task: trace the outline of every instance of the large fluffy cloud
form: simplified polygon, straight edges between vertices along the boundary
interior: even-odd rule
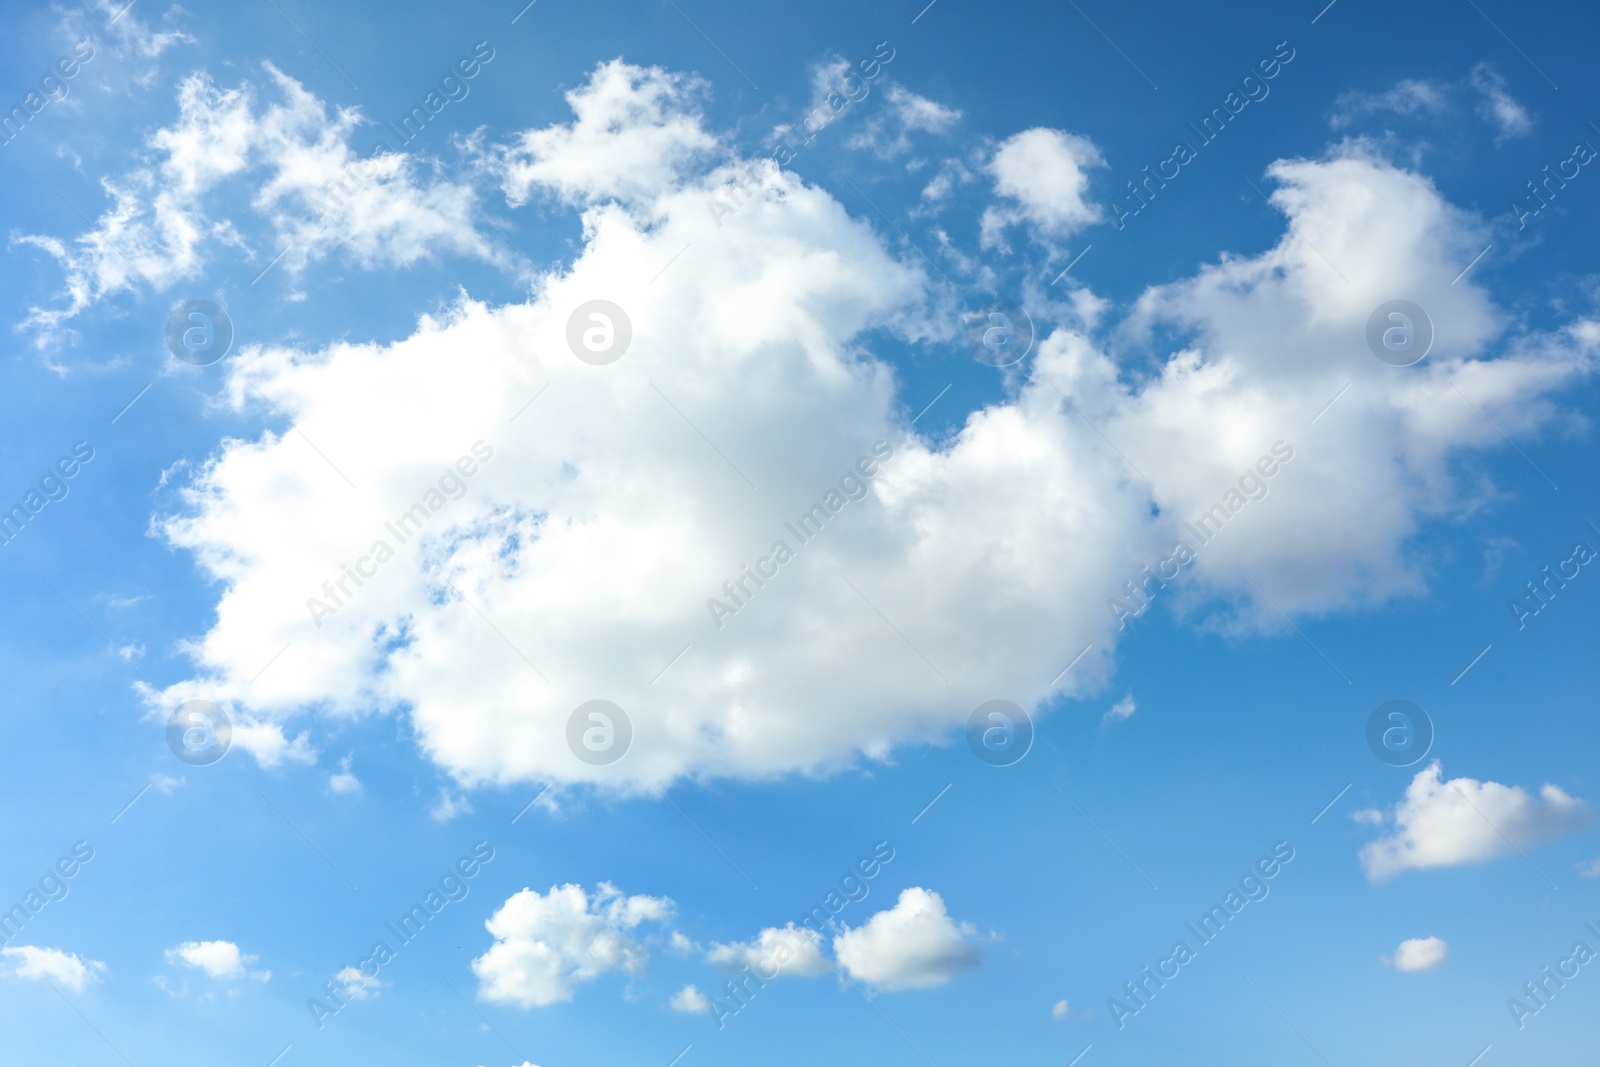
[[[512,896],[484,924],[496,940],[490,949],[471,963],[480,983],[479,992],[486,1000],[511,1003],[527,1008],[571,1000],[575,986],[616,970],[631,975],[641,973],[649,958],[649,949],[630,933],[646,921],[659,922],[671,915],[671,900],[641,895],[627,896],[609,883],[601,883],[592,896],[574,883],[552,888],[544,895],[525,888]]]
[[[1380,882],[1407,870],[1437,868],[1484,861],[1540,845],[1588,824],[1592,812],[1589,805],[1547,782],[1536,797],[1522,787],[1465,778],[1442,780],[1442,766],[1436,761],[1416,775],[1393,813],[1390,835],[1366,845],[1360,857],[1369,879]]]
[[[1277,163],[1273,199],[1293,224],[1277,245],[1254,257],[1226,256],[1189,279],[1148,291],[1122,325],[1093,330],[1068,315],[1043,339],[1006,399],[971,413],[952,441],[935,447],[912,431],[892,367],[872,353],[879,337],[939,335],[924,273],[890,255],[866,222],[787,172],[769,171],[758,195],[714,221],[705,204],[733,172],[694,167],[709,150],[692,83],[609,63],[574,98],[576,122],[516,140],[510,191],[586,204],[582,254],[540,281],[529,302],[494,308],[466,298],[394,345],[340,344],[321,351],[249,347],[231,362],[231,402],[292,423],[222,446],[159,530],[221,584],[215,625],[194,643],[195,677],[150,697],[160,708],[203,697],[263,723],[404,709],[426,751],[461,781],[586,780],[637,786],[689,774],[759,775],[836,767],[907,741],[943,738],[981,702],[1003,696],[1031,708],[1102,683],[1125,616],[1150,597],[1184,607],[1224,603],[1238,625],[1281,625],[1258,591],[1291,617],[1372,603],[1422,588],[1424,566],[1409,546],[1420,524],[1463,500],[1452,470],[1467,451],[1501,446],[1497,430],[1527,436],[1561,417],[1551,395],[1593,366],[1600,327],[1582,320],[1555,334],[1510,336],[1488,293],[1457,273],[1479,251],[1480,221],[1448,205],[1424,177],[1359,154]],[[1429,359],[1406,369],[1378,362],[1362,341],[1373,308],[1400,296],[1423,304],[1440,328]],[[595,698],[616,702],[632,718],[632,750],[609,767],[584,762],[567,747],[568,716]],[[624,308],[633,337],[622,359],[596,367],[568,349],[569,323],[597,298]],[[1201,545],[1184,525],[1218,509],[1226,528]],[[610,165],[659,150],[661,165],[633,167],[624,188]],[[789,528],[816,505],[824,528],[802,538]],[[1195,558],[1152,578],[1183,537]]]

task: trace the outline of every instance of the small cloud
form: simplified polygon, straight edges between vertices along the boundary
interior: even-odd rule
[[[686,955],[698,952],[701,948],[698,944],[679,931],[672,931],[669,938],[669,945],[673,951]]]
[[[0,950],[0,954],[7,960],[16,961],[13,972],[17,977],[61,984],[75,992],[81,992],[105,971],[105,964],[57,949],[23,945]]]
[[[670,999],[669,1005],[673,1011],[689,1014],[696,1014],[708,1012],[710,1005],[708,1000],[693,984],[685,986]]]
[[[772,970],[804,977],[818,976],[832,970],[832,963],[821,952],[821,936],[808,929],[797,928],[791,921],[783,928],[764,928],[751,943],[715,943],[706,955],[709,963],[737,971],[745,966],[761,975]]]
[[[214,979],[233,980],[246,976],[259,981],[267,981],[271,975],[270,971],[253,972],[248,970],[249,965],[257,961],[257,956],[243,954],[235,943],[223,939],[201,942],[189,941],[167,950],[165,956],[169,963],[180,964],[201,970]]]
[[[977,933],[971,925],[952,922],[940,894],[920,887],[904,889],[894,907],[874,914],[862,927],[844,930],[832,943],[840,966],[852,977],[892,991],[942,985],[961,972],[978,967],[979,953],[967,940]]]
[[[336,794],[343,794],[360,793],[363,788],[362,784],[351,771],[352,757],[348,755],[339,762],[339,772],[331,775],[329,779],[329,790]]]
[[[473,809],[469,801],[464,797],[453,797],[447,788],[441,788],[440,797],[438,801],[430,810],[431,817],[438,822],[448,822],[459,815],[471,813]]]
[[[1478,114],[1496,128],[1496,144],[1529,134],[1534,123],[1526,108],[1513,98],[1506,89],[1505,79],[1489,64],[1485,62],[1476,65],[1470,74],[1469,82],[1482,98],[1478,108]]]
[[[1355,91],[1342,94],[1336,101],[1329,121],[1331,129],[1338,130],[1348,127],[1366,116],[1384,113],[1405,116],[1442,113],[1448,105],[1445,88],[1437,83],[1408,79],[1381,93],[1372,93]]]
[[[1090,170],[1107,166],[1097,146],[1090,140],[1055,128],[1037,127],[1017,133],[1000,144],[987,168],[994,181],[995,192],[1008,202],[986,209],[981,220],[981,244],[986,248],[1002,245],[1002,231],[1009,225],[1027,223],[1034,237],[1065,238],[1100,219],[1100,210],[1085,200]]]
[[[1052,1019],[1061,1020],[1070,1018],[1070,1009],[1069,1002],[1065,999],[1057,1001],[1052,1007],[1051,1014]]]
[[[1351,819],[1360,825],[1381,826],[1383,822],[1383,813],[1376,809],[1362,809],[1351,813]]]
[[[345,966],[335,977],[345,995],[351,999],[362,1000],[376,995],[384,983],[375,976],[368,977],[359,969],[353,966]]]
[[[1131,691],[1108,710],[1101,723],[1104,725],[1125,720],[1135,714],[1137,707]]]
[[[180,775],[175,777],[157,773],[151,776],[151,785],[164,795],[169,795],[186,782],[185,777]]]
[[[1402,941],[1391,960],[1385,957],[1385,962],[1390,964],[1398,971],[1408,973],[1429,970],[1437,967],[1443,963],[1447,957],[1449,949],[1447,942],[1437,937],[1418,938]]]
[[[1581,878],[1600,878],[1600,859],[1585,861],[1581,861],[1575,865]]]

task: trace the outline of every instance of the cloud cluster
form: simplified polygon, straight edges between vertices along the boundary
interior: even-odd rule
[[[607,63],[572,97],[578,118],[520,139],[506,169],[511,193],[583,204],[584,246],[574,261],[541,277],[528,302],[495,307],[464,298],[393,345],[342,343],[320,350],[249,346],[230,362],[229,400],[241,410],[284,413],[299,431],[224,442],[157,528],[220,584],[215,625],[193,643],[195,675],[150,698],[158,712],[192,697],[224,702],[239,720],[273,725],[399,709],[410,716],[424,750],[460,782],[593,781],[634,789],[686,775],[764,776],[886,757],[895,745],[944,739],[978,705],[1002,693],[1032,710],[1061,695],[1093,694],[1109,675],[1121,629],[1107,602],[1137,579],[1147,595],[1231,627],[1256,628],[1421,592],[1429,564],[1412,542],[1425,523],[1473,501],[1460,469],[1475,454],[1564,422],[1558,392],[1594,370],[1600,325],[1580,319],[1550,334],[1506,333],[1506,317],[1471,276],[1451,283],[1482,246],[1483,221],[1447,203],[1425,177],[1356,151],[1274,164],[1272,200],[1292,226],[1264,253],[1224,256],[1185,279],[1149,289],[1121,321],[1049,325],[1005,398],[969,413],[953,439],[935,446],[905,423],[929,398],[904,396],[877,340],[939,335],[928,278],[826,192],[775,169],[762,193],[714,225],[705,201],[726,183],[688,79]],[[1081,195],[1093,147],[1058,131],[1026,131],[1001,146],[995,172],[1009,207],[1060,233],[1093,218]],[[1167,587],[1143,574],[1279,440],[1295,448],[1295,461]],[[1421,304],[1441,327],[1428,360],[1404,370],[1374,360],[1362,341],[1372,310],[1400,293]],[[573,708],[596,697],[619,703],[633,719],[633,746],[621,762],[598,768],[571,755],[564,731]],[[567,348],[568,320],[597,297],[624,308],[633,338],[622,360],[595,368]],[[878,439],[893,443],[894,459],[823,532],[802,542],[788,529]],[[387,530],[473,441],[496,454],[425,531],[402,542]],[[781,540],[796,556],[719,629],[705,605]],[[397,556],[329,618],[306,605],[380,542]],[[626,167],[637,152],[661,165]]]
[[[640,974],[649,958],[648,949],[631,934],[644,922],[660,923],[670,917],[673,905],[670,899],[640,895],[626,896],[612,884],[602,882],[592,896],[580,885],[566,884],[541,894],[526,888],[510,897],[484,924],[495,940],[490,949],[471,962],[483,999],[529,1008],[571,1000],[576,986],[611,972]]]
[[[476,230],[475,194],[469,185],[437,176],[433,162],[400,152],[359,153],[351,142],[366,123],[357,109],[332,109],[269,62],[263,66],[276,99],[265,100],[250,82],[222,89],[204,71],[189,76],[179,85],[177,119],[147,136],[147,157],[139,167],[101,183],[111,203],[89,231],[68,242],[48,235],[22,235],[16,242],[40,249],[58,262],[65,273],[64,303],[32,308],[25,322],[42,346],[58,339],[64,323],[116,293],[137,288],[165,291],[178,282],[198,277],[217,249],[230,246],[265,266],[281,253],[277,268],[293,275],[312,262],[339,252],[364,267],[403,267],[441,251],[493,260],[497,255]],[[250,250],[246,235],[231,220],[247,204],[272,243],[270,249]]]
[[[1477,863],[1541,845],[1587,826],[1592,814],[1590,805],[1547,782],[1536,797],[1522,787],[1466,778],[1443,780],[1441,763],[1435,761],[1416,775],[1389,819],[1379,819],[1391,827],[1388,835],[1367,845],[1360,854],[1367,877],[1377,883],[1408,871]]]

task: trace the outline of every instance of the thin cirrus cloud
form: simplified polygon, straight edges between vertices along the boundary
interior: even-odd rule
[[[1416,775],[1390,816],[1370,812],[1362,821],[1388,827],[1388,835],[1366,845],[1359,856],[1367,876],[1373,882],[1383,882],[1409,870],[1426,870],[1481,862],[1541,845],[1586,827],[1592,819],[1592,806],[1547,782],[1536,796],[1522,787],[1466,778],[1444,780],[1441,763],[1434,762]]]
[[[1238,629],[1276,630],[1288,616],[1362,609],[1424,589],[1430,561],[1415,548],[1418,529],[1493,490],[1459,471],[1482,454],[1566,421],[1558,393],[1594,370],[1600,326],[1580,318],[1548,333],[1511,332],[1489,292],[1459,271],[1482,247],[1483,220],[1444,201],[1427,178],[1352,147],[1271,166],[1272,200],[1294,227],[1258,256],[1227,256],[1184,279],[1148,289],[1122,319],[1094,326],[1069,315],[1047,329],[1007,398],[971,412],[952,440],[936,446],[910,430],[895,372],[863,342],[874,330],[912,340],[940,333],[931,281],[825,191],[775,170],[765,191],[714,225],[705,201],[729,179],[733,149],[705,129],[696,83],[661,71],[608,62],[571,96],[578,118],[513,140],[501,159],[509,193],[583,205],[585,243],[574,261],[543,275],[527,303],[493,306],[464,297],[393,345],[339,343],[322,350],[250,345],[230,361],[226,397],[239,410],[286,413],[357,487],[276,434],[223,443],[156,528],[221,584],[215,625],[193,643],[194,675],[148,698],[158,711],[193,697],[225,703],[239,721],[304,732],[310,715],[406,709],[426,753],[461,783],[590,780],[632,789],[690,774],[760,777],[886,758],[896,745],[940,740],[997,691],[1033,707],[1100,688],[1124,633],[1108,602],[1168,554],[1188,522],[1224,500],[1276,445],[1294,456],[1163,596],[1176,611]],[[1358,343],[1372,309],[1399,291],[1451,323],[1427,361],[1397,376]],[[564,743],[571,710],[600,695],[634,714],[633,749],[612,767],[579,762]],[[597,294],[626,309],[633,348],[603,370],[578,361],[566,346],[567,319]],[[784,527],[824,497],[878,441],[891,453],[870,478],[845,484],[863,497],[803,544]],[[385,532],[476,445],[494,456],[405,543]],[[707,605],[781,539],[797,556],[728,619]],[[398,556],[327,615],[310,602],[381,541]],[[669,163],[618,186],[614,170],[644,146]],[[1140,351],[1157,369],[1135,381],[1122,375],[1111,347]],[[1086,159],[1089,151],[1053,136],[1007,142]],[[262,663],[288,644],[282,666],[252,682]],[[1074,226],[1080,208],[1035,206]]]

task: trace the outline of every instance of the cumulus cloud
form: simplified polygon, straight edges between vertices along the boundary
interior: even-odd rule
[[[1391,965],[1398,971],[1407,973],[1429,970],[1440,966],[1448,956],[1449,946],[1445,941],[1437,937],[1407,939],[1399,944],[1392,958]]]
[[[1590,805],[1547,782],[1536,797],[1522,787],[1465,778],[1443,780],[1441,763],[1435,761],[1416,775],[1392,815],[1390,835],[1366,845],[1360,857],[1369,880],[1380,882],[1403,872],[1481,862],[1540,845],[1587,826],[1591,813]]]
[[[237,944],[224,940],[188,941],[166,950],[165,955],[168,961],[204,971],[210,977],[222,980],[232,980],[248,976],[254,979],[264,981],[270,978],[271,971],[250,971],[249,966],[257,961],[257,956],[243,954]]]
[[[1070,1018],[1070,1006],[1068,1000],[1059,1000],[1051,1007],[1051,1018],[1059,1020]]]
[[[969,940],[977,932],[968,924],[958,924],[951,920],[939,893],[914,886],[902,891],[895,906],[875,914],[861,927],[846,930],[834,939],[833,948],[840,965],[852,978],[888,990],[925,988],[944,984],[960,973],[978,966],[980,956]]]
[[[803,977],[814,977],[831,971],[833,965],[822,952],[822,939],[816,932],[789,924],[782,928],[764,928],[751,942],[714,943],[707,953],[707,961],[733,971],[747,966],[765,979],[774,970]]]
[[[497,307],[464,298],[394,344],[339,343],[320,350],[249,346],[228,361],[227,400],[241,413],[286,417],[356,484],[352,487],[286,430],[226,441],[183,489],[181,509],[156,523],[167,543],[189,551],[220,590],[214,625],[191,644],[193,676],[149,697],[156,715],[198,697],[274,726],[392,711],[409,715],[422,749],[461,784],[586,781],[640,789],[685,775],[764,776],[886,758],[897,744],[947,740],[977,705],[1004,691],[1029,708],[1096,692],[1111,672],[1130,583],[1204,623],[1271,630],[1285,625],[1257,590],[1292,618],[1365,607],[1424,590],[1430,562],[1413,547],[1422,525],[1470,505],[1482,481],[1461,476],[1477,455],[1566,422],[1559,393],[1594,371],[1600,324],[1580,319],[1550,333],[1507,333],[1507,317],[1471,276],[1450,283],[1483,246],[1484,221],[1447,203],[1424,176],[1357,152],[1274,164],[1272,199],[1294,227],[1258,256],[1226,255],[1186,278],[1147,290],[1124,318],[1040,326],[1041,339],[1005,397],[972,412],[949,442],[923,440],[905,422],[929,398],[904,396],[875,339],[937,335],[929,279],[824,191],[774,169],[764,190],[715,227],[705,205],[731,171],[691,167],[703,127],[665,74],[604,64],[576,99],[613,95],[614,126],[583,117],[540,143],[666,135],[684,151],[641,185],[614,188],[607,173],[555,168],[538,180],[589,203],[577,259],[541,277],[527,302]],[[1402,292],[1444,323],[1427,360],[1403,371],[1374,360],[1362,340],[1370,314]],[[605,767],[579,761],[566,746],[567,718],[597,696],[622,705],[634,725],[627,756]],[[566,344],[568,320],[594,298],[621,305],[633,327],[629,351],[605,368],[578,361]],[[1149,577],[1199,517],[1221,511],[1227,524],[1166,587]],[[801,540],[785,526],[810,513],[812,534]]]
[[[710,1008],[710,1002],[694,985],[688,984],[681,989],[669,1000],[669,1006],[673,1011],[688,1014],[706,1013]]]
[[[998,245],[1004,227],[1021,222],[1033,228],[1034,235],[1049,238],[1064,238],[1098,220],[1102,212],[1086,200],[1090,170],[1106,165],[1098,148],[1086,138],[1053,128],[1037,127],[1017,133],[1001,143],[988,167],[997,193],[1011,203],[987,208],[981,220],[983,245]]]
[[[1481,117],[1495,127],[1497,143],[1529,134],[1533,127],[1533,121],[1526,108],[1510,95],[1504,78],[1488,62],[1476,64],[1468,80],[1481,98],[1478,110]]]
[[[479,995],[489,1001],[515,1004],[526,1009],[571,1000],[576,986],[614,971],[635,975],[643,971],[650,957],[649,948],[629,933],[645,922],[662,922],[670,916],[674,905],[670,899],[640,895],[628,897],[610,883],[602,882],[592,896],[580,885],[566,884],[541,894],[526,888],[510,897],[484,924],[495,940],[490,949],[471,963],[479,982]]]
[[[76,992],[81,992],[105,972],[106,964],[53,948],[46,948],[30,945],[22,945],[0,949],[0,956],[13,963],[13,973],[18,977],[61,984]]]
[[[199,277],[216,249],[227,245],[248,256],[246,236],[227,218],[242,198],[266,227],[272,249],[259,256],[262,267],[281,252],[276,268],[293,275],[312,262],[339,252],[363,267],[406,266],[440,251],[495,260],[497,253],[477,234],[472,187],[436,176],[433,162],[396,151],[363,157],[350,143],[365,122],[357,108],[332,109],[270,63],[263,65],[276,100],[264,102],[251,82],[224,89],[202,71],[185,78],[178,89],[178,119],[147,136],[148,157],[140,167],[101,183],[110,202],[89,231],[67,242],[49,235],[21,235],[16,241],[43,251],[58,262],[66,275],[63,301],[53,307],[33,307],[24,322],[42,345],[59,338],[64,323],[116,293],[141,287],[162,293],[178,282]]]

